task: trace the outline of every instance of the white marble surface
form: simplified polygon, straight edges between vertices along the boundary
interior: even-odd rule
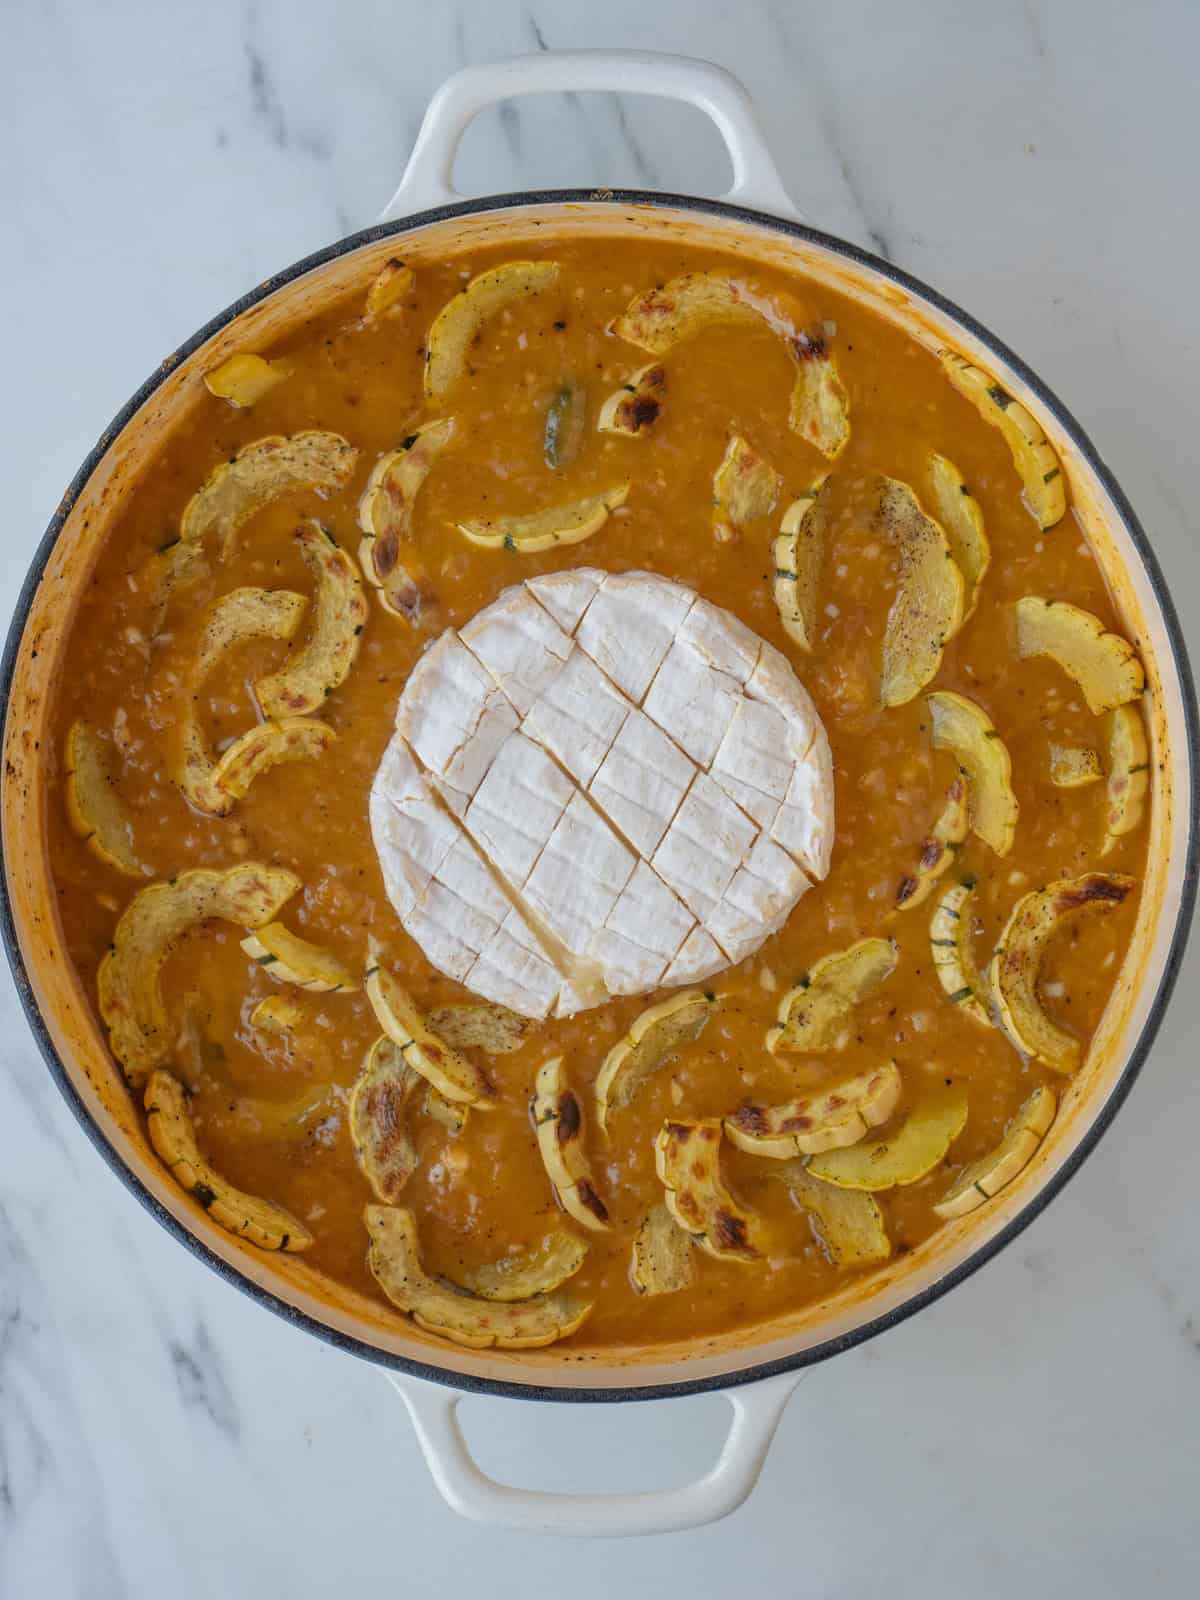
[[[0,1596],[98,1600],[169,1592],[175,1600],[381,1592],[506,1596],[753,1592],[855,1597],[1195,1595],[1200,1578],[1196,1509],[1200,1478],[1200,1219],[1193,1176],[1199,1109],[1200,968],[1193,957],[1149,1068],[1111,1134],[1061,1199],[999,1260],[921,1318],[814,1373],[795,1397],[754,1500],[730,1522],[696,1534],[582,1551],[460,1524],[436,1497],[401,1409],[376,1371],[285,1328],[185,1256],[112,1178],[58,1100],[4,980],[0,1029]],[[1194,486],[1200,216],[1194,202],[1200,12],[1186,0],[1130,7],[1031,0],[720,4],[713,0],[532,0],[432,6],[411,0],[209,0],[202,6],[9,0],[1,58],[6,356],[0,390],[0,577],[6,609],[59,493],[102,426],[149,369],[209,314],[269,271],[372,217],[390,193],[428,95],[457,64],[544,45],[673,47],[725,61],[752,87],[791,190],[815,220],[887,254],[968,305],[1038,365],[1094,434],[1148,526],[1194,639],[1200,610]],[[717,140],[694,114],[607,99],[539,102],[476,127],[461,164],[464,187],[636,181],[700,192],[717,186]],[[662,1407],[576,1410],[469,1401],[465,1421],[485,1464],[529,1483],[627,1487],[683,1480],[712,1449],[725,1422],[722,1402],[709,1398]]]

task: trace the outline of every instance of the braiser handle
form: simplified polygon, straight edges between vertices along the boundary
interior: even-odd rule
[[[764,138],[751,97],[737,78],[712,62],[676,55],[637,51],[582,50],[540,53],[464,68],[445,81],[431,99],[401,182],[379,220],[386,222],[463,199],[453,186],[453,166],[464,132],[477,115],[491,105],[513,97],[542,92],[618,92],[659,96],[687,103],[706,113],[721,134],[732,163],[734,184],[720,199],[798,219]]]
[[[730,1428],[714,1466],[700,1478],[678,1488],[630,1493],[570,1493],[523,1489],[500,1483],[483,1473],[473,1458],[456,1416],[462,1396],[454,1391],[391,1373],[387,1374],[405,1402],[434,1483],[451,1508],[472,1521],[519,1531],[583,1537],[635,1536],[676,1531],[715,1522],[741,1506],[756,1483],[785,1406],[800,1379],[800,1373],[787,1373],[723,1393],[733,1412]]]

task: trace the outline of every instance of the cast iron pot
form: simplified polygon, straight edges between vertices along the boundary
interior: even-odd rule
[[[223,1277],[296,1326],[381,1366],[404,1397],[435,1480],[449,1502],[466,1515],[495,1525],[581,1534],[647,1533],[710,1522],[738,1505],[752,1489],[783,1407],[804,1369],[877,1334],[926,1306],[990,1259],[1058,1193],[1107,1128],[1146,1059],[1178,972],[1196,889],[1196,704],[1181,630],[1151,548],[1121,490],[1072,416],[1031,370],[967,314],[893,266],[804,224],[788,200],[744,89],[723,70],[704,62],[638,53],[584,52],[522,58],[461,72],[444,84],[431,103],[402,183],[377,226],[338,242],[270,279],[211,321],[160,367],[114,420],[72,482],[37,552],[20,598],[4,655],[3,936],[19,993],[48,1068],[82,1125],[114,1171],[173,1236]],[[1076,510],[1147,669],[1146,709],[1157,781],[1151,814],[1147,875],[1125,982],[1109,1007],[1085,1065],[1067,1087],[1053,1131],[1022,1176],[982,1210],[949,1225],[925,1245],[821,1303],[739,1333],[651,1349],[589,1350],[585,1344],[530,1352],[472,1352],[440,1341],[383,1306],[328,1282],[297,1257],[262,1254],[218,1228],[170,1179],[149,1148],[135,1107],[111,1059],[91,1002],[65,958],[46,846],[45,808],[62,802],[47,780],[47,721],[67,630],[112,516],[144,465],[204,397],[200,374],[237,349],[264,347],[335,296],[364,287],[398,248],[410,262],[502,243],[519,252],[566,235],[687,241],[809,274],[864,302],[927,346],[952,345],[995,375],[1037,417],[1062,458]],[[452,164],[463,132],[480,109],[511,96],[553,90],[643,92],[701,107],[717,125],[733,162],[734,186],[719,201],[645,192],[568,190],[463,200],[451,187]],[[571,1495],[513,1489],[483,1476],[469,1455],[454,1413],[464,1390],[529,1400],[624,1401],[723,1391],[733,1407],[733,1427],[708,1474],[680,1489],[643,1494]]]

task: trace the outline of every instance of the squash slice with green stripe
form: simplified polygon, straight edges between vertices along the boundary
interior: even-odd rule
[[[543,1347],[570,1336],[580,1328],[593,1307],[567,1292],[536,1295],[528,1299],[507,1301],[484,1298],[427,1271],[421,1263],[415,1219],[407,1208],[370,1204],[363,1213],[369,1239],[368,1268],[388,1299],[422,1328],[469,1348],[533,1349]]]
[[[981,1025],[993,1026],[987,984],[977,965],[972,948],[972,926],[970,905],[975,886],[973,881],[965,881],[945,889],[939,900],[930,923],[930,943],[934,968],[940,984],[948,999]]]
[[[1108,630],[1097,616],[1071,603],[1029,595],[1015,603],[1018,654],[1024,659],[1041,656],[1054,660],[1079,686],[1093,714],[1100,715],[1141,696],[1145,683],[1143,669],[1132,646],[1123,637]]]
[[[1011,782],[1012,767],[1008,749],[985,711],[976,702],[953,692],[937,691],[926,697],[932,720],[933,747],[951,751],[967,779],[970,828],[999,855],[1005,855],[1012,849],[1018,817],[1018,804]]]
[[[1002,933],[989,969],[992,993],[1005,1030],[1020,1052],[1059,1072],[1070,1073],[1078,1064],[1081,1052],[1080,1040],[1053,1022],[1044,1009],[1039,992],[1040,968],[1046,945],[1066,921],[1085,911],[1110,912],[1123,903],[1135,885],[1135,880],[1125,875],[1091,872],[1069,879],[1061,879],[1023,896],[1015,906]]]
[[[978,1208],[1008,1185],[1029,1163],[1052,1124],[1057,1111],[1057,1098],[1047,1086],[1039,1086],[1030,1095],[1010,1122],[999,1145],[982,1157],[968,1164],[943,1197],[933,1208],[936,1214],[945,1219],[962,1216]]]
[[[531,554],[582,542],[600,530],[607,521],[611,512],[624,504],[631,486],[625,481],[605,491],[568,504],[555,506],[527,514],[457,523],[458,530],[472,543],[483,548],[500,549],[519,554]]]
[[[169,1061],[174,1037],[160,986],[160,970],[177,942],[192,928],[215,917],[255,929],[270,921],[301,886],[299,877],[286,869],[254,863],[244,863],[222,870],[197,868],[142,890],[126,908],[116,926],[111,947],[101,963],[98,976],[99,1009],[109,1031],[110,1046],[131,1084],[142,1084],[149,1072]]]
[[[99,860],[127,876],[142,877],[143,869],[134,848],[132,818],[115,785],[105,743],[91,726],[81,719],[72,724],[67,736],[65,754],[65,790],[67,815],[71,827]]]
[[[257,929],[241,941],[241,948],[274,981],[317,993],[336,993],[357,989],[359,985],[354,975],[341,961],[326,950],[295,934],[280,922],[271,922]]]
[[[984,419],[999,430],[1008,446],[1023,485],[1026,505],[1041,528],[1048,530],[1060,521],[1066,511],[1066,495],[1061,463],[1040,426],[1026,408],[986,373],[955,352],[943,349],[940,356],[943,369],[953,387],[972,404]]]
[[[898,1127],[875,1140],[811,1157],[807,1170],[814,1177],[841,1187],[876,1192],[921,1181],[943,1161],[950,1147],[966,1125],[968,1109],[967,1093],[961,1085],[952,1085],[934,1090],[918,1101]]]
[[[223,1228],[265,1250],[302,1252],[313,1244],[313,1235],[300,1221],[280,1206],[240,1190],[214,1170],[199,1152],[183,1086],[169,1073],[156,1068],[147,1079],[144,1097],[148,1132],[153,1147],[177,1183]]]

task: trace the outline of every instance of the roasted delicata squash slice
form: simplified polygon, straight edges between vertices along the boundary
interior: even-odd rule
[[[881,1191],[918,1182],[938,1166],[966,1124],[968,1109],[967,1091],[959,1084],[936,1089],[917,1103],[897,1128],[879,1139],[828,1152],[811,1158],[807,1169],[812,1176],[839,1187],[871,1191]]]
[[[595,1092],[597,1115],[601,1128],[607,1128],[609,1113],[627,1104],[647,1077],[671,1060],[682,1045],[699,1038],[717,1007],[717,997],[709,991],[689,990],[678,993],[641,1013],[628,1032],[609,1052],[596,1079]]]
[[[1100,780],[1103,775],[1103,770],[1099,756],[1095,750],[1088,747],[1073,747],[1051,742],[1049,753],[1049,776],[1051,784],[1059,788],[1074,789],[1088,786]],[[1123,707],[1117,711],[1124,711],[1128,709]]]
[[[652,425],[659,417],[666,388],[666,369],[661,363],[652,362],[634,371],[624,384],[610,395],[602,404],[597,419],[597,431],[623,435],[637,435]]]
[[[272,1035],[284,1035],[303,1023],[305,1014],[303,1009],[292,997],[281,994],[273,994],[265,997],[254,1006],[249,1017],[250,1024],[256,1031]]]
[[[293,635],[308,606],[307,597],[292,590],[240,587],[221,596],[209,609],[198,645],[193,668],[192,683],[195,688],[216,668],[227,652],[245,643],[260,639],[286,640]]]
[[[613,334],[658,356],[667,353],[673,346],[716,324],[754,324],[781,331],[765,310],[732,280],[710,273],[696,272],[679,276],[654,289],[636,296],[609,328]]]
[[[526,1300],[504,1301],[484,1298],[428,1274],[421,1265],[414,1216],[405,1208],[371,1204],[363,1213],[370,1242],[367,1265],[387,1298],[421,1327],[470,1348],[525,1349],[543,1347],[576,1333],[590,1312],[592,1305],[566,1293],[539,1295]]]
[[[110,949],[102,961],[98,976],[99,1009],[108,1029],[111,1048],[129,1080],[137,1084],[170,1057],[173,1035],[160,987],[160,970],[176,941],[193,926],[215,917],[253,929],[271,921],[300,886],[300,880],[288,870],[252,862],[220,870],[197,868],[144,889],[129,903],[117,924]]]
[[[180,523],[180,545],[198,547],[213,538],[221,560],[231,556],[239,529],[260,509],[290,492],[311,491],[332,494],[344,489],[354,469],[358,453],[340,434],[313,429],[290,436],[270,436],[248,443],[231,460],[218,466],[188,503]],[[189,552],[172,547],[172,568],[189,559]]]
[[[947,538],[952,555],[964,579],[963,624],[972,616],[978,603],[980,588],[990,566],[991,552],[980,508],[956,466],[944,456],[934,452],[930,457],[929,472],[933,510]]]
[[[552,1232],[530,1249],[504,1256],[471,1271],[465,1278],[464,1287],[487,1300],[502,1302],[524,1301],[552,1293],[579,1271],[588,1254],[589,1245],[575,1234],[560,1229]]]
[[[1006,855],[1012,848],[1018,816],[1018,804],[1011,782],[1012,767],[1008,749],[986,713],[976,702],[950,691],[935,691],[926,698],[932,716],[932,737],[935,748],[952,751],[967,779],[970,828],[999,855]]]
[[[355,977],[343,963],[329,952],[293,933],[280,922],[271,922],[261,927],[241,941],[241,949],[275,981],[319,993],[343,992],[359,988]]]
[[[752,1261],[765,1254],[760,1219],[737,1204],[724,1183],[720,1166],[722,1128],[719,1118],[694,1121],[666,1121],[655,1140],[656,1170],[665,1190],[665,1202],[677,1225],[705,1250],[718,1259]]]
[[[225,400],[236,408],[246,408],[252,406],[292,374],[288,362],[268,360],[257,354],[241,353],[230,357],[216,368],[204,375],[205,387],[216,397]]]
[[[398,1046],[406,1062],[446,1099],[457,1104],[485,1107],[494,1103],[493,1087],[486,1073],[450,1046],[430,1028],[408,993],[388,971],[378,964],[367,969],[364,988],[384,1034]]]
[[[387,261],[369,285],[365,300],[365,313],[370,318],[397,315],[402,308],[404,300],[411,294],[415,284],[415,274],[412,268],[397,257]]]
[[[772,305],[729,278],[708,272],[686,273],[635,297],[609,327],[613,334],[658,356],[714,325],[749,325],[764,328],[783,338],[797,370],[790,403],[789,426],[832,460],[842,451],[850,436],[848,396],[823,337],[797,331]]]
[[[1111,911],[1126,899],[1136,880],[1125,875],[1090,872],[1072,879],[1060,879],[1019,899],[1001,935],[990,968],[991,989],[1004,1028],[1020,1051],[1054,1070],[1069,1074],[1079,1062],[1080,1041],[1053,1023],[1043,1008],[1038,989],[1040,967],[1046,944],[1067,919],[1084,910]]]
[[[535,296],[555,286],[559,277],[559,268],[556,262],[519,260],[498,265],[474,277],[459,294],[450,300],[434,320],[427,339],[424,387],[427,398],[434,400],[442,398],[466,372],[469,352],[481,333],[485,322],[517,301]]]
[[[799,333],[789,343],[797,368],[790,404],[789,423],[792,430],[818,449],[828,459],[835,460],[848,443],[851,431],[849,397],[823,337]]]
[[[590,1230],[603,1230],[609,1226],[608,1211],[595,1186],[584,1146],[584,1128],[582,1108],[578,1097],[567,1083],[563,1058],[555,1057],[544,1063],[537,1075],[531,1113],[542,1161],[557,1199],[567,1214]]]
[[[1120,839],[1137,828],[1141,822],[1149,786],[1149,754],[1141,711],[1136,706],[1124,705],[1116,708],[1109,716],[1107,730],[1107,756],[1108,760],[1106,836],[1103,853],[1109,853]]]
[[[782,1052],[809,1052],[838,1047],[850,1027],[852,1010],[882,985],[897,967],[898,951],[895,941],[871,936],[818,960],[801,982],[784,994],[779,1004],[777,1021],[767,1030],[766,1047],[773,1055]]]
[[[360,647],[360,636],[368,618],[368,608],[355,565],[319,523],[309,521],[298,527],[294,536],[303,559],[316,581],[316,600],[308,638],[279,671],[256,682],[255,693],[264,716],[277,720],[315,712],[350,673]]]
[[[1107,631],[1098,617],[1069,603],[1027,595],[1015,603],[1018,652],[1022,658],[1045,656],[1053,660],[1078,683],[1092,713],[1099,715],[1138,698],[1144,690],[1144,671],[1131,645],[1122,636]]]
[[[881,483],[876,525],[895,547],[899,563],[898,585],[886,622],[882,658],[881,703],[889,707],[908,703],[938,674],[945,645],[961,627],[964,611],[964,581],[942,526],[924,513],[913,490],[902,481],[884,477]]]
[[[896,904],[898,909],[909,909],[923,903],[953,861],[969,830],[968,788],[965,777],[960,773],[949,784],[946,803],[930,834],[923,842],[916,870],[902,879],[897,891]]]
[[[484,548],[502,549],[523,554],[530,554],[582,542],[603,527],[612,511],[624,504],[631,486],[626,481],[606,491],[569,504],[546,508],[540,512],[457,524],[459,531],[472,543]]]
[[[240,1190],[219,1175],[200,1154],[182,1086],[168,1071],[153,1070],[146,1081],[144,1101],[149,1139],[178,1184],[197,1201],[221,1227],[263,1249],[299,1252],[311,1247],[314,1238],[308,1229],[285,1209]]]
[[[781,481],[780,476],[765,458],[739,434],[730,436],[723,458],[713,477],[713,522],[715,535],[722,543],[731,540],[735,532],[770,514],[777,502]]]
[[[254,639],[288,640],[293,636],[306,610],[308,598],[294,591],[241,587],[221,596],[209,609],[176,721],[176,743],[172,761],[173,777],[189,805],[208,814],[221,816],[228,814],[237,796],[217,781],[217,760],[201,727],[197,709],[200,688],[228,651]]]
[[[1041,528],[1051,528],[1062,518],[1066,509],[1066,495],[1061,463],[1040,426],[1026,408],[983,371],[955,352],[943,349],[940,356],[942,366],[952,386],[975,406],[980,415],[999,430],[1007,443],[1023,485],[1026,504]]]
[[[808,1216],[813,1234],[831,1262],[837,1265],[866,1265],[886,1260],[891,1256],[892,1248],[880,1207],[869,1192],[836,1186],[816,1178],[800,1160],[793,1160],[778,1168],[778,1175],[787,1185],[795,1201]]]
[[[818,587],[824,560],[828,526],[828,474],[823,474],[786,508],[773,547],[774,574],[773,585],[774,597],[784,631],[800,649],[810,652],[815,644],[818,610]]]
[[[950,1001],[983,1026],[993,1026],[987,984],[976,963],[972,947],[972,922],[970,904],[975,887],[973,880],[950,886],[941,896],[930,922],[930,941],[933,964],[941,986]]]
[[[782,1105],[743,1104],[723,1125],[730,1142],[749,1154],[782,1160],[850,1146],[865,1137],[871,1128],[883,1125],[895,1110],[902,1092],[901,1076],[894,1061],[856,1075],[797,1100]]]
[[[376,1198],[388,1205],[396,1202],[418,1165],[418,1152],[408,1124],[409,1101],[424,1081],[406,1062],[397,1044],[383,1036],[372,1044],[352,1089],[348,1109],[348,1124],[358,1163]]]
[[[1029,1164],[1054,1120],[1057,1108],[1057,1098],[1049,1087],[1039,1086],[1031,1093],[1010,1122],[1000,1143],[985,1155],[967,1165],[940,1202],[933,1207],[936,1214],[947,1220],[973,1211],[1002,1190]]]
[[[543,434],[543,457],[548,468],[553,471],[559,471],[573,463],[581,449],[587,425],[588,399],[586,388],[574,379],[566,379],[559,384],[547,408]]]
[[[424,1114],[457,1138],[469,1113],[466,1106],[455,1106],[406,1063],[399,1046],[386,1037],[377,1039],[366,1053],[350,1094],[349,1118],[350,1136],[359,1165],[375,1196],[392,1206],[418,1166],[418,1152],[410,1126],[410,1109],[420,1090],[424,1092]]]
[[[694,1249],[690,1235],[678,1226],[664,1202],[652,1207],[640,1225],[634,1239],[631,1258],[631,1279],[638,1294],[653,1295],[676,1292],[692,1284],[695,1276]]]
[[[144,871],[134,849],[131,817],[116,789],[103,741],[92,727],[83,720],[76,720],[68,732],[65,750],[65,792],[67,815],[71,827],[99,860],[127,876],[140,877]]]
[[[178,1004],[177,1015],[173,1017],[174,1033],[170,1051],[172,1069],[189,1092],[200,1085],[209,1074],[222,1068],[226,1053],[223,1045],[212,1034],[213,1008],[200,991],[191,989],[184,993]]]
[[[470,1114],[470,1108],[465,1104],[448,1100],[431,1085],[427,1085],[424,1103],[424,1114],[442,1126],[452,1138],[459,1136],[467,1124]]]
[[[277,765],[318,760],[330,750],[336,740],[335,732],[325,723],[304,716],[285,716],[277,721],[271,720],[258,724],[241,735],[224,751],[213,770],[212,779],[215,789],[234,800],[244,798],[256,780]]]
[[[422,567],[410,549],[414,540],[414,511],[416,499],[435,461],[454,434],[454,418],[448,417],[428,422],[410,432],[396,449],[381,456],[372,471],[358,504],[357,519],[364,536],[359,548],[359,562],[367,582],[374,588],[384,609],[412,623],[420,615]]]
[[[256,1139],[267,1139],[296,1147],[324,1122],[332,1129],[340,1124],[340,1090],[332,1083],[317,1082],[305,1086],[301,1091],[282,1100],[256,1097],[237,1097],[236,1111],[239,1124]]]
[[[497,1002],[452,1005],[436,1009],[429,1014],[428,1021],[433,1032],[446,1043],[457,1049],[479,1049],[490,1055],[509,1054],[522,1048],[531,1033],[532,1021]]]

